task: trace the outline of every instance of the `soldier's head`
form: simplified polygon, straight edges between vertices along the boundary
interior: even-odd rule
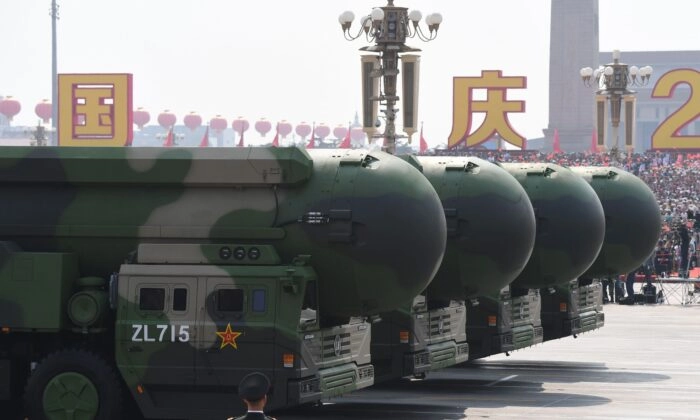
[[[254,372],[245,376],[241,381],[238,388],[239,395],[247,405],[249,409],[262,410],[267,400],[267,394],[270,388],[270,382],[266,375],[258,372]]]

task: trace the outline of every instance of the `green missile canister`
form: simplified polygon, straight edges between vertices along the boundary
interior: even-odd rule
[[[207,245],[208,260],[201,263],[215,265],[268,263],[276,257],[261,254],[272,248],[282,264],[290,264],[298,257],[307,258],[319,277],[318,292],[320,313],[333,317],[370,315],[395,309],[425,289],[439,267],[445,247],[446,229],[441,203],[434,189],[421,173],[399,158],[380,152],[321,150],[306,151],[296,148],[76,148],[1,147],[0,152],[0,229],[2,240],[15,242],[23,250],[35,252],[70,252],[78,255],[80,275],[106,279],[124,263],[135,259],[133,254],[141,244],[196,244]],[[261,246],[230,250],[224,245],[215,255],[210,252],[211,244],[256,244]]]
[[[601,203],[592,187],[568,168],[548,163],[504,163],[503,167],[521,183],[528,195],[534,209],[536,222],[536,235],[533,253],[523,272],[514,280],[511,286],[523,289],[537,289],[564,283],[576,279],[592,265],[600,251],[605,233],[605,217]]]
[[[605,213],[606,223],[605,237],[601,251],[594,263],[582,276],[593,278],[627,273],[640,267],[653,251],[661,231],[661,216],[657,201],[652,191],[641,179],[630,173],[615,167],[573,167],[572,170],[588,182],[596,192],[601,202]]]
[[[417,157],[417,161],[423,173],[438,193],[443,204],[447,226],[447,247],[442,265],[427,290],[427,298],[446,300],[453,299],[462,300],[479,296],[495,294],[510,283],[523,270],[531,255],[535,239],[535,220],[532,206],[525,190],[507,171],[495,164],[475,157]]]

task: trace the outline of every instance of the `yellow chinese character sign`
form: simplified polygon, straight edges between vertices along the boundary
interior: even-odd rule
[[[133,137],[132,108],[132,74],[59,74],[58,79],[59,86],[58,129],[60,146],[121,146],[130,145]]]
[[[652,98],[671,98],[674,94],[677,86],[685,84],[689,87],[690,95],[686,102],[658,126],[652,136],[652,149],[700,149],[700,135],[681,135],[681,130],[700,118],[700,71],[693,69],[675,69],[666,73],[659,78],[652,92]]]
[[[526,87],[526,77],[503,77],[501,70],[483,70],[480,77],[455,77],[453,81],[453,122],[452,129],[448,142],[448,147],[453,148],[461,144],[467,147],[475,146],[489,140],[497,132],[504,141],[522,148],[526,139],[512,128],[508,119],[508,113],[516,112],[521,113],[525,111],[525,101],[507,100],[507,89],[521,89]],[[484,113],[483,123],[472,133],[473,113]],[[486,100],[477,100],[473,98],[475,89],[486,89]]]

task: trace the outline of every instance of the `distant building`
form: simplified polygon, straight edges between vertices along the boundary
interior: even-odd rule
[[[583,84],[579,76],[581,67],[597,67],[599,54],[598,0],[557,0],[551,2],[550,46],[549,95],[549,124],[543,131],[545,136],[542,149],[550,152],[553,148],[554,129],[558,131],[562,151],[584,151],[590,148],[590,140],[595,126],[594,115],[594,92]],[[538,141],[531,143],[533,149]]]
[[[612,62],[612,52],[599,52],[599,0],[558,0],[551,3],[549,99],[549,120],[542,139],[531,139],[527,148],[540,148],[546,151],[552,150],[554,129],[558,130],[562,151],[584,151],[589,149],[595,124],[595,87],[585,87],[581,80],[579,72],[582,67],[596,67]],[[663,51],[635,52],[621,51],[621,62],[639,67],[650,65],[654,70],[649,84],[645,87],[629,87],[637,92],[636,118],[634,147],[638,152],[651,148],[651,138],[657,127],[686,102],[691,90],[688,85],[677,85],[672,99],[651,99],[651,92],[658,79],[670,70],[685,68],[700,69],[700,51]],[[700,135],[700,121],[694,121],[680,131],[684,135]],[[614,139],[608,138],[610,148]],[[621,145],[625,139],[620,138]]]

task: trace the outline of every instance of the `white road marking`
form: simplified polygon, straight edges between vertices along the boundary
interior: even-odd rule
[[[492,382],[485,385],[486,387],[490,387],[499,383],[507,381],[512,379],[518,376],[519,375],[511,375],[506,377],[505,377]]]

